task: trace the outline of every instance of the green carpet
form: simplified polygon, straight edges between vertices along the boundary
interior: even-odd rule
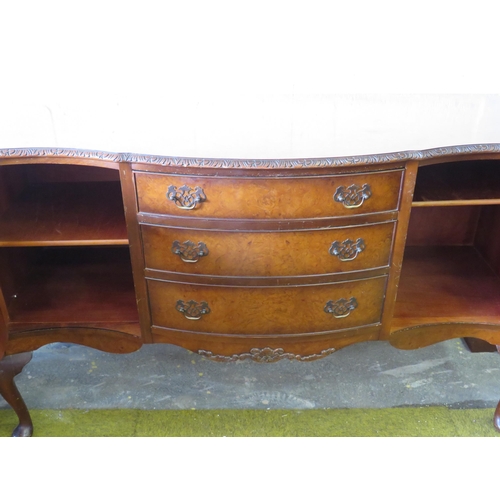
[[[491,437],[500,435],[494,428],[492,421],[494,409],[451,409],[444,407],[431,407],[419,408],[408,407],[404,408],[372,409],[290,410],[75,410],[31,410],[35,430],[34,435],[42,437],[81,437],[85,436],[100,437],[114,436],[119,437],[164,437],[168,436],[177,437],[193,436],[200,437],[291,437],[295,436],[314,437],[366,437],[377,436],[414,437],[452,436]],[[0,410],[0,437],[8,437],[18,421],[11,410]]]

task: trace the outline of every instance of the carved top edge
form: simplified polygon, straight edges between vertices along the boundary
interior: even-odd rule
[[[443,147],[417,151],[407,151],[381,154],[339,157],[283,159],[238,159],[175,157],[128,153],[120,153],[62,148],[28,148],[0,149],[0,158],[25,158],[44,157],[48,159],[52,158],[85,159],[115,162],[126,162],[175,167],[190,167],[255,169],[289,169],[362,166],[402,162],[413,160],[421,161],[443,157],[490,153],[500,153],[500,142],[491,144],[478,144]]]
[[[9,149],[0,149],[0,159],[5,158],[32,158],[36,157],[57,158],[68,158],[83,159],[100,160],[114,162],[121,162],[121,154],[119,153],[97,151],[65,148],[11,148]]]

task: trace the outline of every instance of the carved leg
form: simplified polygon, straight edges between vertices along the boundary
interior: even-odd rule
[[[493,420],[495,428],[499,431],[500,431],[500,400],[495,411]]]
[[[19,374],[32,358],[32,352],[24,353],[7,356],[0,361],[0,394],[15,411],[19,419],[19,425],[14,429],[12,437],[30,437],[33,433],[33,424],[27,407],[14,382],[14,377]]]

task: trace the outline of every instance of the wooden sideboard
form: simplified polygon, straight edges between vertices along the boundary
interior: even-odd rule
[[[485,144],[366,156],[310,159],[256,160],[181,158],[63,149],[0,149],[0,392],[20,418],[13,435],[30,436],[33,429],[31,417],[13,381],[36,349],[51,342],[71,342],[115,353],[133,352],[146,343],[173,343],[216,361],[248,359],[263,363],[287,359],[312,361],[353,343],[371,340],[387,341],[399,349],[415,349],[453,338],[466,337],[500,345],[500,144]],[[500,404],[494,415],[494,424],[500,431]]]

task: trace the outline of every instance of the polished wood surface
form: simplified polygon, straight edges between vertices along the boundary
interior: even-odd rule
[[[379,338],[384,341],[389,337],[391,324],[393,317],[401,272],[405,244],[408,228],[411,206],[418,168],[418,163],[414,161],[409,161],[406,166],[403,182],[400,207],[396,231],[394,238],[393,252],[391,260],[390,268],[382,318],[382,327]]]
[[[119,183],[80,183],[76,185],[59,184],[48,186],[41,190],[35,188],[22,193],[0,217],[0,246],[55,246],[84,245],[128,245],[127,232]]]
[[[169,343],[178,345],[197,353],[203,352],[206,357],[215,361],[234,361],[246,359],[262,362],[278,361],[282,359],[294,359],[300,361],[313,361],[331,354],[337,350],[356,343],[377,340],[379,336],[380,325],[340,330],[332,332],[301,336],[281,334],[277,336],[269,335],[226,335],[170,329],[164,327],[152,326],[153,340],[158,343]],[[292,355],[291,357],[280,358],[279,353],[271,360],[261,360],[259,354],[268,348]],[[257,355],[248,357],[246,354],[255,352],[257,349]]]
[[[477,161],[473,163],[465,162],[457,162],[422,167],[419,172],[419,181],[416,188],[413,202],[413,206],[444,206],[500,204],[500,169],[496,161]]]
[[[498,324],[491,324],[475,322],[457,322],[455,319],[448,322],[441,322],[426,324],[418,324],[411,326],[403,326],[409,324],[404,322],[399,325],[397,321],[394,322],[394,329],[388,339],[391,345],[399,349],[409,350],[426,347],[439,342],[467,337],[484,340],[493,344],[500,344],[500,328]]]
[[[418,246],[441,245],[455,246],[460,245],[473,245],[480,215],[482,207],[478,206],[456,206],[452,207],[436,206],[428,206],[424,207],[413,207],[411,213],[408,230],[406,246]]]
[[[493,420],[494,425],[498,432],[499,431],[500,433],[500,403],[499,401],[495,410]]]
[[[197,177],[180,176],[146,173],[136,173],[136,180],[140,212],[176,215],[187,217],[198,217],[240,219],[302,219],[353,215],[394,210],[398,208],[399,194],[402,174],[400,170],[387,172],[334,176],[268,178]],[[197,204],[194,209],[182,209],[166,197],[170,186],[178,187],[187,186],[192,189],[201,188],[206,196],[206,200]],[[342,202],[334,200],[334,196],[339,188],[355,185],[361,188],[366,184],[370,186],[371,196],[356,208],[346,208]]]
[[[114,170],[76,165],[21,165],[0,167],[0,246],[31,246],[128,244],[120,185],[119,173]]]
[[[118,323],[120,322],[94,323],[87,322],[84,327],[78,324],[65,325],[54,323],[49,323],[39,327],[31,324],[17,325],[21,330],[11,332],[6,355],[10,355],[35,350],[47,344],[56,342],[73,343],[112,353],[130,353],[139,349],[144,343],[141,337],[141,331],[138,322]]]
[[[378,323],[380,319],[386,282],[386,276],[364,280],[338,283],[328,285],[284,287],[250,287],[189,285],[152,280],[148,280],[148,287],[153,325],[182,330],[228,334],[240,334],[261,335],[309,333],[331,331]],[[189,320],[175,308],[179,300],[186,302],[195,301],[199,303],[206,302],[211,311],[197,320]],[[350,300],[354,297],[358,306],[345,317],[335,317],[324,310],[329,301]]]
[[[14,381],[14,377],[20,373],[24,367],[32,358],[32,352],[26,352],[15,355],[4,357],[0,362],[0,394],[14,410],[18,416],[19,422],[12,434],[13,437],[30,437],[33,433],[33,424],[27,407]]]
[[[484,260],[475,248],[468,246],[449,247],[445,246],[411,247],[406,248],[393,324],[399,327],[403,324],[406,326],[439,322],[471,322],[500,323],[500,279]]]
[[[126,222],[129,239],[129,244],[131,260],[131,266],[136,298],[137,310],[138,311],[141,336],[145,343],[152,343],[151,322],[146,283],[144,272],[144,258],[143,247],[137,217],[138,209],[137,202],[136,187],[134,181],[134,176],[130,164],[124,163],[120,163],[120,175]]]
[[[8,339],[8,324],[5,310],[1,310],[4,308],[0,308],[0,360],[3,358],[5,353]],[[4,302],[1,296],[1,290],[0,293],[0,302]]]
[[[190,349],[214,361],[252,360],[263,363],[285,359],[316,360],[348,345],[369,340],[387,340],[395,347],[411,350],[448,339],[466,337],[500,345],[500,232],[500,145],[474,145],[361,157],[275,160],[195,159],[58,149],[0,150],[0,356],[22,354],[51,342],[73,342],[110,352],[132,352],[146,342],[168,342]],[[11,370],[0,373],[0,383],[12,401]],[[28,430],[27,411],[17,407]],[[500,421],[500,409],[496,409],[495,424]]]
[[[59,183],[33,187],[22,192],[0,216],[0,246],[34,246],[105,245],[128,244],[121,192],[119,183],[79,183],[69,184]]]
[[[391,223],[359,226],[337,229],[326,229],[311,231],[283,231],[251,232],[209,231],[141,225],[146,268],[164,270],[189,274],[229,276],[285,276],[342,273],[365,269],[388,267],[395,224]]]
[[[120,248],[104,247],[66,248],[31,249],[33,263],[25,280],[18,282],[8,305],[10,320],[10,328],[14,331],[26,324],[38,325],[49,324],[76,324],[122,322],[139,322],[130,267],[129,251],[127,247]]]
[[[136,220],[139,224],[156,225],[186,229],[190,228],[197,230],[207,229],[211,231],[218,230],[239,232],[256,231],[278,232],[282,231],[305,230],[312,230],[330,228],[338,228],[396,221],[398,217],[398,211],[391,211],[340,217],[308,219],[252,219],[204,218],[186,217],[160,214],[136,213]]]
[[[500,225],[500,206],[482,206],[474,239],[475,246],[497,275],[500,275],[500,233],[497,229]]]

